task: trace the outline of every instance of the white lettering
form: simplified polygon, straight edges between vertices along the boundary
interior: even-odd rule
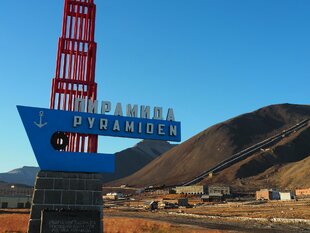
[[[174,125],[170,125],[169,135],[172,136],[176,136],[177,134],[177,127]]]
[[[103,118],[101,118],[100,121],[100,128],[98,129],[103,130],[107,130],[108,120]]]
[[[77,128],[76,127],[81,125],[82,123],[82,117],[80,116],[74,116],[73,125],[73,127]]]
[[[90,129],[93,128],[94,122],[95,122],[95,118],[90,117],[86,118],[88,119],[89,127]]]
[[[123,116],[122,107],[121,103],[117,103],[114,114],[116,116]]]
[[[162,107],[154,107],[154,112],[153,119],[159,120],[163,120],[162,109]]]
[[[101,104],[101,114],[104,114],[111,111],[111,102],[109,101],[102,101]]]
[[[76,128],[82,126],[86,124],[89,129],[99,128],[99,130],[111,130],[115,132],[125,132],[138,134],[142,134],[163,136],[168,135],[173,137],[177,137],[178,133],[178,125],[168,125],[165,123],[159,124],[149,123],[143,119],[139,122],[131,121],[125,121],[121,120],[122,125],[119,120],[114,120],[114,119],[110,121],[106,118],[87,117],[83,118],[82,116],[73,116],[73,127]]]
[[[144,118],[149,119],[150,117],[150,106],[146,106],[142,105],[140,108],[140,118]]]
[[[165,135],[164,130],[164,126],[166,126],[162,124],[158,124],[158,135]]]
[[[131,105],[132,104],[127,104],[126,109],[126,116],[131,117],[137,117],[138,115],[138,105],[135,104],[135,106],[134,104],[132,108]]]
[[[163,108],[161,107],[154,107],[153,109],[152,116],[151,118],[151,113],[150,106],[146,105],[141,105],[140,108],[137,104],[131,105],[133,104],[127,104],[126,107],[126,116],[129,117],[135,117],[135,118],[139,117],[144,119],[148,119],[163,120]],[[89,99],[88,99],[86,103],[86,99],[80,98],[76,98],[74,101],[74,111],[86,112],[91,113],[98,113],[98,101]],[[110,101],[101,101],[101,114],[105,114],[111,112],[112,108],[112,105]],[[124,116],[122,105],[121,103],[117,103],[114,110],[114,115],[117,116]],[[175,117],[173,108],[168,108],[166,119],[168,121],[175,121]]]
[[[134,122],[132,121],[130,122],[126,121],[125,126],[125,131],[128,132],[134,132]]]
[[[98,113],[98,101],[96,100],[93,101],[89,99],[88,101],[87,110],[88,113]]]
[[[151,123],[147,123],[146,126],[146,133],[149,134],[153,134],[154,129],[154,125]]]
[[[115,120],[113,127],[113,131],[120,131],[120,127],[119,122],[118,120]]]
[[[175,121],[174,112],[172,108],[169,108],[168,111],[166,120],[169,121]]]
[[[74,111],[86,112],[85,111],[85,99],[80,98],[76,98],[75,100]]]

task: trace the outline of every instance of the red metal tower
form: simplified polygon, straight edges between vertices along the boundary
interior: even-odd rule
[[[50,109],[73,111],[76,98],[82,98],[86,100],[86,104],[90,100],[95,100],[97,96],[97,85],[95,81],[96,48],[96,44],[94,40],[96,7],[93,0],[65,0],[64,13],[63,19],[62,34],[58,42],[58,49],[56,67],[56,74],[52,81],[52,87],[50,105]],[[66,148],[66,151],[96,153],[98,137],[95,135],[85,135],[69,133],[69,144]]]

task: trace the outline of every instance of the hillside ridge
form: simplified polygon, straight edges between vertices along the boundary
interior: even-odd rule
[[[310,117],[310,106],[306,105],[286,104],[277,104],[268,106],[249,113],[243,114],[210,127],[170,150],[154,160],[142,169],[130,176],[123,179],[112,182],[108,185],[118,185],[124,183],[134,186],[161,185],[169,185],[182,183],[193,178],[222,161],[235,153],[276,134],[284,130],[301,121]]]

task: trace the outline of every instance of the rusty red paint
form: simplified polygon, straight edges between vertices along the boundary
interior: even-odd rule
[[[96,50],[97,46],[94,40],[95,28],[96,5],[93,0],[65,0],[63,21],[62,30],[62,34],[58,42],[58,50],[56,64],[56,71],[55,76],[52,81],[52,87],[50,103],[50,108],[60,110],[73,111],[75,99],[80,98],[95,100],[97,97],[97,85],[95,81]],[[69,144],[65,151],[97,153],[98,135],[93,135],[77,134],[71,133],[69,136]]]

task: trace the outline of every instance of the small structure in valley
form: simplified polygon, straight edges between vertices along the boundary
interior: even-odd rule
[[[230,188],[229,186],[217,185],[211,185],[209,186],[208,187],[208,194],[204,195],[201,196],[201,200],[204,202],[219,202],[224,201],[225,197],[226,197],[231,195]]]
[[[275,189],[262,189],[258,191],[256,191],[256,200],[281,200],[285,201],[286,200],[290,200],[294,199],[294,195],[290,192],[281,192]]]
[[[144,204],[144,208],[147,210],[151,210],[151,211],[159,209],[158,208],[158,201],[154,201],[154,200],[152,201],[146,201]]]
[[[215,193],[207,195],[202,195],[201,198],[202,201],[205,202],[220,202],[224,200],[224,195],[220,193]]]
[[[179,208],[180,206],[184,207],[188,207],[189,206],[188,202],[188,198],[179,198],[178,200],[178,204]]]
[[[231,194],[230,191],[230,187],[228,186],[224,186],[216,185],[218,186],[213,185],[212,186],[208,186],[208,193],[209,195],[218,194],[222,194],[224,196],[226,195],[227,196]]]
[[[301,198],[310,197],[310,188],[305,188],[303,189],[296,189],[295,192],[296,197]]]
[[[280,200],[284,201],[288,201],[294,199],[294,197],[292,193],[290,192],[279,192],[280,198]]]
[[[115,200],[121,200],[125,198],[124,195],[125,194],[119,193],[113,192],[115,193],[108,193],[104,196],[103,197],[104,199]]]
[[[258,191],[256,191],[256,200],[280,200],[280,198],[279,191],[278,191],[274,189],[261,189]]]
[[[207,193],[208,189],[206,185],[195,185],[193,186],[180,186],[176,187],[176,193],[179,194],[203,194]]]

